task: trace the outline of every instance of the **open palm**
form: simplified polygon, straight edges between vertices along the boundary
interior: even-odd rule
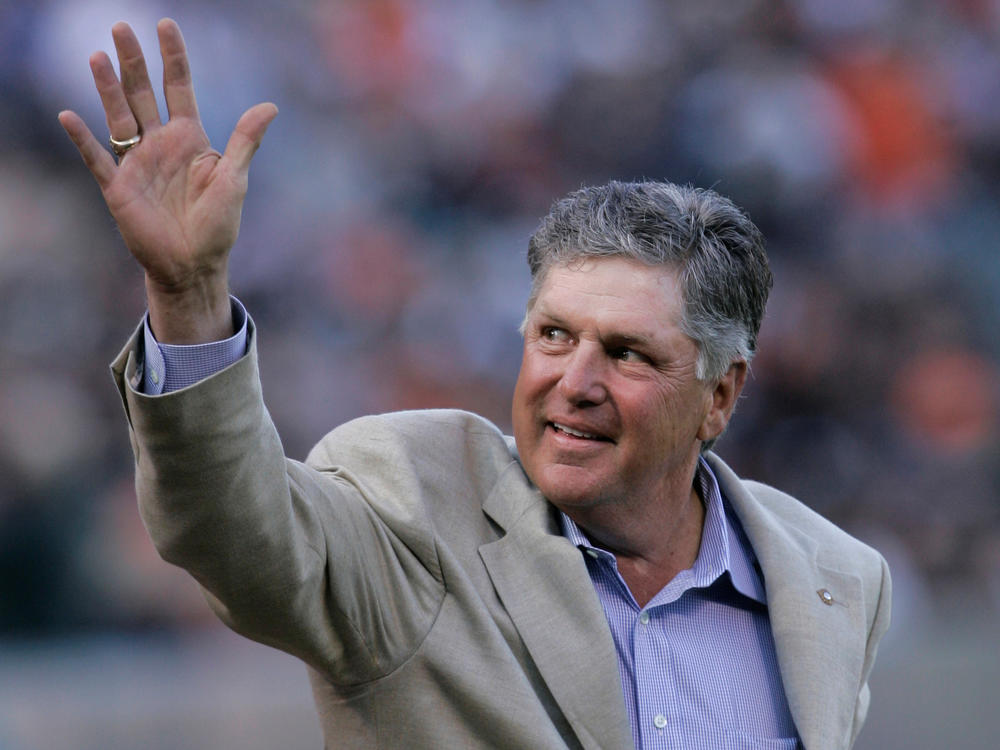
[[[223,260],[236,238],[247,176],[212,149],[198,122],[187,118],[172,118],[169,123],[144,136],[141,146],[125,157],[112,178],[102,189],[106,202],[119,227],[126,245],[153,278],[164,285],[184,284],[185,278],[199,271],[206,271]]]
[[[128,248],[147,272],[147,291],[158,290],[177,295],[207,283],[225,286],[227,256],[237,237],[250,162],[277,110],[273,104],[258,104],[241,115],[223,154],[212,148],[200,122],[184,42],[176,22],[164,18],[157,27],[164,68],[163,85],[169,120],[161,122],[142,51],[131,27],[121,22],[112,28],[121,74],[120,81],[107,54],[95,53],[89,61],[112,136],[120,141],[141,133],[141,141],[117,162],[75,112],[61,111],[59,119],[94,176]]]

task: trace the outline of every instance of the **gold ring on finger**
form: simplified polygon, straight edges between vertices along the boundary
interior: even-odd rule
[[[116,140],[113,136],[109,137],[109,144],[114,154],[120,159],[132,148],[139,144],[142,137],[140,133],[130,138],[122,140]]]

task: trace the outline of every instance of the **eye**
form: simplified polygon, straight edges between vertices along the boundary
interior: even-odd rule
[[[625,362],[632,363],[645,363],[650,360],[644,355],[632,349],[625,347],[620,347],[610,351],[610,356],[615,359]]]
[[[541,329],[541,337],[544,341],[552,343],[563,343],[569,339],[568,333],[563,329],[553,326],[546,326]]]

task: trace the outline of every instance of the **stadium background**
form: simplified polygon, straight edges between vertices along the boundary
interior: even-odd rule
[[[77,109],[100,137],[106,131],[85,61],[94,49],[112,50],[109,28],[122,18],[134,25],[159,77],[154,26],[159,16],[175,16],[187,37],[205,126],[220,149],[243,108],[270,99],[282,110],[254,163],[231,283],[259,324],[265,394],[290,456],[299,457],[332,425],[362,413],[423,406],[461,406],[505,425],[520,351],[517,329],[527,290],[525,239],[553,199],[582,184],[650,176],[715,188],[747,208],[768,238],[776,280],[748,393],[718,451],[742,473],[788,490],[884,552],[895,574],[894,622],[873,677],[874,703],[859,749],[984,748],[1000,737],[996,684],[1000,683],[1000,203],[1000,3],[996,0],[706,0],[666,3],[653,0],[424,0],[308,1],[7,0],[0,8],[0,748],[318,748],[320,740],[303,669],[292,658],[240,639],[215,622],[191,580],[157,559],[137,519],[124,421],[106,368],[143,311],[141,276],[124,249],[95,187],[55,119],[60,108]]]

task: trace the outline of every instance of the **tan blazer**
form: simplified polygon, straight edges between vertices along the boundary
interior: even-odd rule
[[[253,334],[249,355],[194,387],[153,398],[136,393],[138,335],[112,364],[131,427],[141,514],[162,557],[187,569],[199,581],[217,614],[237,632],[295,655],[307,664],[328,748],[502,748],[615,750],[632,746],[611,634],[579,551],[561,536],[551,507],[527,481],[511,441],[481,417],[458,411],[408,412],[351,421],[326,436],[302,464],[286,458],[261,396]],[[870,701],[867,683],[878,641],[889,623],[890,583],[884,559],[790,497],[766,486],[742,481],[714,454],[708,458],[746,530],[762,568],[779,663],[791,712],[807,750],[849,748],[859,731]]]

